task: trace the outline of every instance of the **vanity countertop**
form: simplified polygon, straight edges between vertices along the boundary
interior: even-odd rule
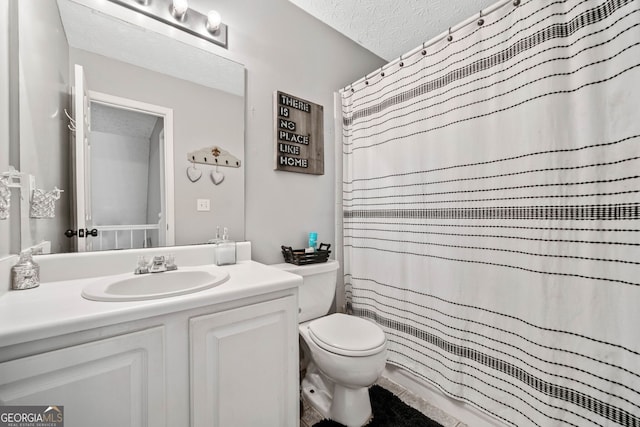
[[[229,272],[229,280],[218,286],[194,293],[171,297],[141,301],[109,302],[87,300],[81,296],[82,288],[91,282],[91,278],[44,282],[37,288],[19,291],[10,291],[0,296],[0,348],[31,341],[124,322],[132,321],[215,304],[225,303],[268,293],[296,288],[303,282],[301,277],[247,259],[234,265],[219,267]]]

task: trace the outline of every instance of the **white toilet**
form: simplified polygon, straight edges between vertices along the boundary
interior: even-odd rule
[[[302,392],[306,400],[322,415],[349,427],[360,427],[370,419],[372,413],[368,389],[379,377],[386,364],[387,344],[385,335],[381,328],[373,322],[360,318],[339,313],[328,315],[335,295],[338,261],[330,260],[325,263],[298,266],[288,263],[273,265],[278,268],[303,276],[303,283],[299,290],[299,329],[303,342],[301,351],[310,353],[310,359],[305,376],[302,382]]]

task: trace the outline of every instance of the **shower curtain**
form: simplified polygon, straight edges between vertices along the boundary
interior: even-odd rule
[[[405,57],[341,92],[343,115],[343,213],[345,290],[348,311],[379,323],[387,335],[389,362],[435,385],[447,395],[466,402],[511,426],[640,426],[640,2],[631,0],[533,0],[510,3],[433,45]]]

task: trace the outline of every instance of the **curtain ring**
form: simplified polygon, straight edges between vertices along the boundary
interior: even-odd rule
[[[454,39],[453,38],[451,34],[451,27],[449,27],[447,40],[450,42]]]
[[[400,59],[399,66],[401,67],[405,66],[404,65],[403,59],[401,54]]]
[[[520,0],[514,0],[513,3],[514,6],[519,6],[521,2]]]
[[[369,83],[367,79],[367,78],[366,74],[364,77],[364,81],[365,85],[368,85]]]
[[[422,54],[423,56],[427,54],[425,44],[425,42],[423,42],[423,47]]]
[[[480,10],[479,15],[479,20],[477,22],[478,26],[482,26],[484,23],[483,15],[482,14],[482,10]]]

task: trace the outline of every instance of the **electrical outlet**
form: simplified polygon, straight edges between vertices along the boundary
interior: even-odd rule
[[[208,199],[197,199],[197,211],[210,211],[210,200]]]

